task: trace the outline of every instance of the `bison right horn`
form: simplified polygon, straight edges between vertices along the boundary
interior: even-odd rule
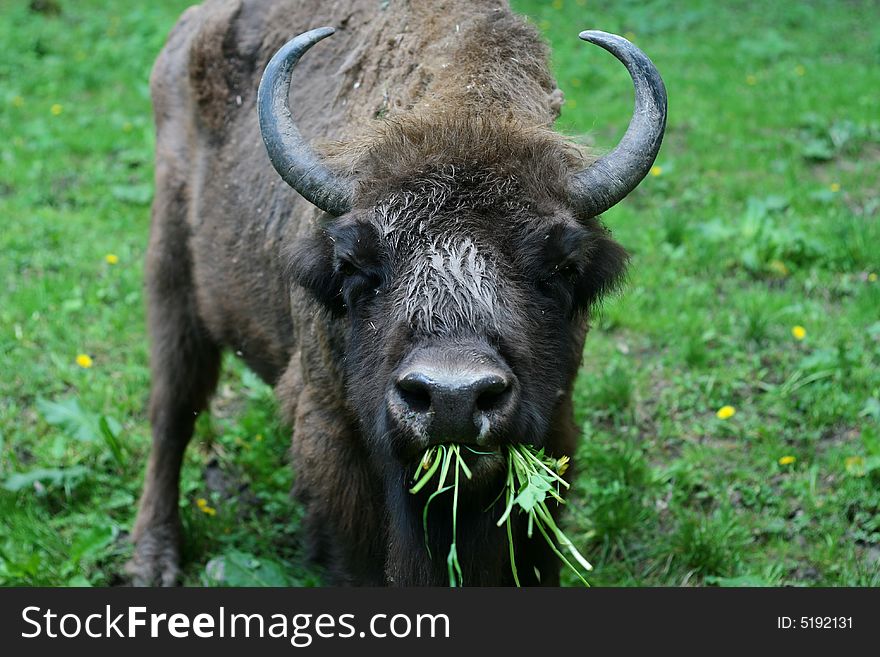
[[[632,78],[635,89],[635,107],[628,129],[615,149],[572,177],[569,187],[570,198],[576,210],[590,216],[598,215],[615,205],[633,190],[649,172],[659,151],[666,125],[667,107],[666,90],[659,72],[647,56],[629,41],[619,36],[599,31],[585,31],[578,34],[581,39],[595,44],[607,50],[625,65]]]
[[[258,108],[261,133],[272,164],[283,180],[314,205],[335,216],[340,216],[350,210],[353,196],[353,184],[326,168],[295,126],[291,113],[288,99],[293,68],[303,54],[319,41],[335,33],[335,28],[323,27],[306,32],[290,40],[272,57],[263,74],[258,91]]]

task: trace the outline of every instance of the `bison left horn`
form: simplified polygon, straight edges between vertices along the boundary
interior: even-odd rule
[[[288,98],[293,69],[303,54],[319,41],[333,34],[335,30],[331,27],[323,27],[306,32],[289,41],[272,57],[263,74],[258,91],[258,108],[261,133],[272,164],[283,180],[314,205],[335,216],[340,216],[351,208],[353,189],[352,182],[336,174],[323,165],[318,156],[299,132],[292,118]]]
[[[660,148],[666,125],[667,99],[665,87],[659,72],[647,56],[629,41],[619,36],[599,31],[584,31],[579,34],[580,39],[593,43],[607,50],[626,66],[635,86],[635,103],[634,112],[625,135],[612,151],[572,177],[569,186],[570,199],[576,210],[590,216],[595,216],[609,209],[630,193],[650,171]]]

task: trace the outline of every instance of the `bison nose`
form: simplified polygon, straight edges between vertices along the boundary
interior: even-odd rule
[[[399,401],[405,410],[404,421],[414,420],[426,428],[430,444],[445,442],[479,442],[494,421],[502,419],[511,405],[511,376],[494,369],[465,369],[454,371],[424,366],[405,371],[398,377],[396,384]]]

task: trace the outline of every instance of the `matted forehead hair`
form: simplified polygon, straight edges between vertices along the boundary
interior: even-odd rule
[[[353,206],[364,209],[380,205],[394,189],[439,193],[454,182],[470,203],[497,204],[516,191],[520,201],[538,205],[549,199],[564,200],[571,174],[589,165],[593,159],[565,137],[542,126],[528,125],[515,118],[465,114],[451,111],[394,118],[379,122],[365,135],[355,140],[329,145],[323,150],[331,167],[357,181]]]
[[[479,248],[469,236],[434,237],[418,247],[416,257],[410,258],[404,271],[399,273],[400,286],[392,292],[394,311],[416,331],[442,335],[451,335],[463,330],[473,333],[480,333],[487,330],[498,334],[504,326],[509,328],[514,319],[507,310],[507,305],[504,301],[505,293],[503,279],[497,275],[496,253]]]
[[[521,189],[514,175],[499,175],[496,171],[462,165],[447,164],[436,170],[427,171],[387,194],[369,212],[398,285],[393,291],[395,313],[413,329],[433,334],[449,334],[464,329],[474,332],[484,329],[496,331],[514,321],[503,303],[499,303],[503,278],[500,274],[502,254],[487,236],[487,227],[482,219],[487,212],[492,212],[494,221],[514,220],[528,211],[521,199]]]

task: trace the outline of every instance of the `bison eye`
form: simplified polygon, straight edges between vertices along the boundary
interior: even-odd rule
[[[345,278],[355,275],[359,272],[358,268],[350,261],[346,259],[340,259],[337,265],[336,270],[338,274]]]
[[[374,282],[378,286],[381,282],[381,273],[374,264],[363,264],[347,258],[340,258],[337,262],[335,269],[337,274],[344,280],[356,278],[362,278],[369,282]]]
[[[557,253],[551,260],[545,261],[537,280],[538,288],[554,307],[560,309],[566,316],[576,311],[579,302],[577,290],[584,271],[584,264],[582,254],[564,254]]]
[[[580,269],[579,264],[575,259],[571,258],[559,263],[558,263],[552,268],[551,275],[552,276],[568,279],[572,279],[580,274]]]
[[[372,265],[364,265],[342,256],[337,261],[335,269],[337,274],[341,279],[341,292],[345,304],[349,307],[353,307],[361,296],[374,296],[376,295],[365,295],[365,292],[376,291],[381,287],[383,280],[380,270]]]
[[[551,286],[556,286],[560,285],[569,286],[575,283],[582,273],[584,264],[578,254],[572,254],[545,266],[545,273],[542,279],[543,284]]]

